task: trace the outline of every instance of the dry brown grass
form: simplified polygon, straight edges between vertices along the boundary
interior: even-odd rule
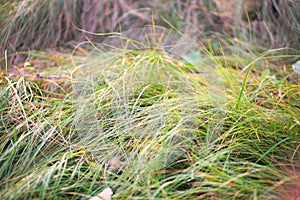
[[[252,45],[263,45],[270,48],[289,46],[290,47],[298,47],[299,39],[300,26],[298,21],[300,4],[298,1],[272,0],[261,1],[261,0],[232,1],[186,0],[167,1],[159,0],[148,1],[128,0],[76,0],[72,1],[44,0],[36,1],[14,1],[19,3],[14,4],[12,0],[10,4],[1,2],[3,9],[7,15],[7,10],[14,8],[5,18],[0,18],[0,38],[2,42],[0,49],[2,68],[4,65],[4,51],[7,50],[9,58],[9,66],[18,63],[24,62],[27,56],[22,56],[16,52],[35,50],[43,50],[49,48],[56,48],[60,46],[69,47],[77,43],[87,39],[98,42],[102,41],[103,36],[95,35],[89,33],[105,33],[142,27],[151,24],[166,26],[170,25],[189,35],[201,35],[201,37],[215,38],[213,33],[222,33],[224,37],[236,37],[244,41],[251,40]]]

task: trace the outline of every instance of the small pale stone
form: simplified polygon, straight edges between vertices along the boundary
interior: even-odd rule
[[[102,191],[102,192],[95,196],[89,199],[90,200],[111,200],[111,196],[113,195],[113,192],[110,187],[106,188]]]

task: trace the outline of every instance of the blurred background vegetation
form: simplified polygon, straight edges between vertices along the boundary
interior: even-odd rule
[[[1,43],[0,50],[3,68],[4,52],[7,50],[9,64],[24,62],[24,57],[20,56],[17,52],[33,50],[42,50],[51,48],[58,50],[58,47],[72,47],[76,44],[87,39],[98,42],[103,40],[103,36],[96,36],[89,33],[104,33],[132,29],[155,23],[168,28],[174,28],[193,37],[197,37],[204,41],[208,38],[234,38],[267,48],[289,47],[298,48],[300,41],[300,31],[299,18],[300,2],[293,0],[234,0],[230,1],[222,0],[157,0],[149,1],[127,0],[31,0],[24,1],[18,0],[6,1],[2,0],[0,4],[0,35]]]

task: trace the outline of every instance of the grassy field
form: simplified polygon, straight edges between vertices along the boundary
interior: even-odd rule
[[[107,34],[105,41],[98,43],[89,41],[80,43],[76,47],[51,50],[22,51],[17,54],[29,58],[25,61],[10,66],[9,56],[3,56],[3,67],[0,77],[0,152],[0,196],[4,199],[88,199],[98,194],[106,188],[110,188],[113,192],[112,199],[294,199],[300,198],[300,137],[300,101],[299,68],[292,68],[291,60],[299,60],[299,50],[286,47],[273,49],[233,37],[215,37],[201,42],[176,30],[153,25],[145,28],[132,29],[121,34]]]

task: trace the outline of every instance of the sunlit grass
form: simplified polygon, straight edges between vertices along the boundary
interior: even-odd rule
[[[25,76],[17,75],[7,75],[1,77],[0,105],[1,113],[0,129],[1,133],[0,182],[1,187],[0,196],[5,199],[31,198],[52,199],[74,199],[87,198],[95,195],[107,187],[112,187],[115,199],[202,199],[208,198],[223,199],[270,199],[278,197],[279,189],[294,178],[290,174],[299,167],[299,94],[299,85],[296,74],[291,71],[284,77],[272,72],[264,72],[262,66],[272,66],[265,53],[253,63],[246,79],[246,72],[236,70],[231,61],[226,66],[220,57],[203,54],[198,64],[193,66],[160,50],[124,50],[120,49],[112,52],[95,51],[84,57],[75,56],[62,66],[64,75],[51,79],[51,75],[57,75],[55,71],[44,69],[38,72],[34,71]],[[236,64],[245,67],[255,59],[255,55],[250,59],[241,53]],[[229,60],[234,58],[237,52],[233,52],[222,59]],[[41,73],[44,77],[35,77],[37,73]],[[199,51],[204,49],[199,45]]]
[[[215,1],[156,1],[149,4],[145,1],[136,2],[133,7],[129,1],[96,1],[94,7],[84,1],[61,1],[38,0],[34,1],[1,1],[0,32],[1,45],[0,98],[0,199],[88,199],[109,186],[114,193],[113,199],[293,199],[299,189],[300,169],[299,137],[300,128],[299,75],[292,70],[291,63],[299,59],[299,50],[287,47],[298,47],[299,39],[298,3],[294,1],[267,1],[253,13],[258,19],[250,19],[240,5],[234,12],[233,26],[223,27],[222,6],[216,8]],[[162,27],[135,29],[124,33],[123,38],[108,37],[117,33],[103,34],[108,31],[129,30],[133,27],[142,27],[149,23],[169,26],[179,30],[171,31]],[[180,34],[179,29],[193,36],[195,40]],[[150,33],[151,37],[140,39],[141,33]],[[89,40],[80,45],[73,41]],[[101,41],[106,38],[100,45],[89,41]],[[267,48],[288,46],[277,50]]]

